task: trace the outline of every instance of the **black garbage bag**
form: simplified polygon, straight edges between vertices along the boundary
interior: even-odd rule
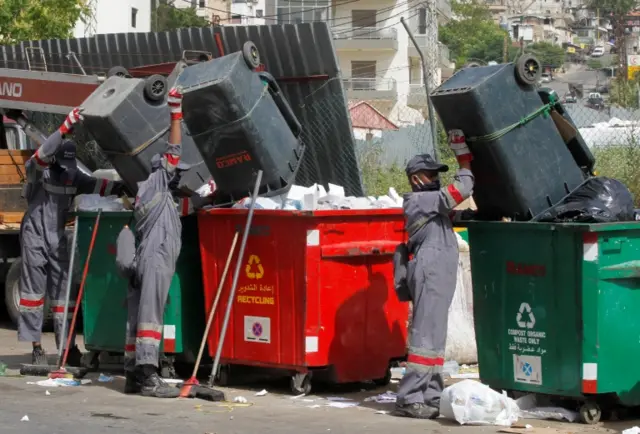
[[[604,177],[591,177],[559,203],[545,211],[533,219],[534,221],[549,222],[608,223],[606,222],[635,221],[634,202],[633,195],[623,183],[615,179]]]

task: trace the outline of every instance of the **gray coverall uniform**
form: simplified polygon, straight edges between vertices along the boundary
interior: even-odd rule
[[[57,346],[66,344],[66,337],[61,336],[69,263],[67,238],[65,228],[73,198],[79,194],[98,194],[105,196],[115,193],[122,188],[122,184],[89,176],[79,171],[75,166],[75,145],[64,142],[60,131],[55,131],[41,146],[25,164],[27,179],[24,195],[29,206],[23,218],[20,230],[22,265],[20,280],[20,292],[18,337],[19,341],[40,342],[44,315],[45,295],[49,297],[54,320],[54,328]],[[62,165],[53,162],[60,147],[72,146],[72,160]],[[69,303],[69,310],[72,314],[76,307],[75,295],[72,291]],[[72,338],[71,347],[75,345]]]
[[[192,201],[187,197],[177,205],[174,199],[173,190],[178,171],[186,170],[189,166],[182,163],[169,164],[166,155],[171,155],[178,160],[181,154],[181,145],[168,144],[165,156],[152,160],[152,171],[147,180],[140,184],[134,207],[136,248],[135,257],[127,299],[128,309],[125,349],[125,371],[133,372],[136,366],[145,365],[158,366],[160,344],[163,337],[163,321],[165,305],[181,247],[181,234],[182,228],[180,216],[190,214],[194,209]]]
[[[406,227],[409,234],[408,249],[413,255],[407,266],[407,283],[413,303],[413,312],[409,340],[409,350],[406,373],[399,384],[397,402],[399,406],[421,403],[437,408],[443,387],[442,370],[444,362],[449,308],[455,293],[458,261],[458,247],[457,240],[452,224],[454,213],[453,208],[471,195],[473,187],[473,175],[468,169],[459,169],[452,184],[435,191],[412,192],[404,196],[404,211],[406,218]]]

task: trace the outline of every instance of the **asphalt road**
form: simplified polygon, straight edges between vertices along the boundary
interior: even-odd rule
[[[0,376],[0,433],[61,434],[135,433],[228,434],[234,433],[279,434],[313,434],[364,433],[387,434],[399,432],[406,434],[431,432],[439,434],[496,433],[499,428],[462,426],[445,420],[427,421],[403,419],[380,413],[390,411],[394,405],[366,402],[365,398],[382,393],[387,389],[395,390],[396,384],[378,390],[366,385],[323,388],[306,397],[293,399],[283,382],[272,382],[233,388],[224,388],[228,402],[241,395],[248,400],[249,404],[213,403],[197,400],[165,400],[122,395],[124,379],[116,375],[114,381],[105,383],[97,381],[97,374],[90,374],[91,384],[76,387],[49,388],[27,383],[42,380],[42,378]],[[639,423],[631,420],[611,425],[593,426],[526,420],[535,427],[552,427],[543,434],[584,432],[599,434],[619,431]],[[15,330],[0,327],[0,359],[14,368],[29,360],[28,346],[16,343]],[[328,397],[346,397],[360,404],[352,408],[330,408]],[[52,355],[54,350],[52,337],[49,333],[43,341]],[[265,397],[254,396],[264,388],[269,392]],[[527,430],[532,434],[539,434],[543,431]],[[24,416],[28,416],[29,421],[20,421]]]

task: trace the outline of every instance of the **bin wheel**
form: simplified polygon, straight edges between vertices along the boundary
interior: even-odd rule
[[[229,365],[220,365],[216,374],[215,379],[215,384],[222,387],[226,387],[230,384],[231,372]]]
[[[600,407],[595,403],[591,402],[587,402],[581,406],[579,412],[582,422],[588,424],[596,424],[600,421],[602,414]]]
[[[537,84],[541,76],[542,72],[541,64],[535,56],[526,54],[519,57],[515,65],[515,72],[516,78],[522,85],[533,86]]]
[[[245,60],[250,69],[256,69],[260,64],[260,56],[256,45],[252,41],[248,41],[244,43],[242,52]]]
[[[388,367],[384,377],[383,378],[375,379],[374,378],[373,383],[377,386],[381,387],[389,385],[391,381],[392,375],[391,369],[392,368]]]
[[[291,377],[290,382],[290,389],[293,394],[297,396],[302,394],[307,395],[311,392],[312,385],[311,384],[311,375],[303,373],[297,373]]]
[[[166,78],[158,74],[154,74],[147,78],[145,84],[144,89],[144,93],[147,98],[152,101],[161,101],[164,97],[168,91],[168,86]]]
[[[114,66],[108,70],[107,75],[106,73],[107,78],[114,76],[129,78],[131,77],[128,70],[125,68],[121,66]]]

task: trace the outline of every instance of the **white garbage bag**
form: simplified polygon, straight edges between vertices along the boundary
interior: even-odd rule
[[[440,401],[440,415],[448,419],[454,420],[463,425],[487,425],[510,426],[518,421],[519,409],[515,401],[507,396],[506,393],[501,394],[483,384],[473,380],[464,380],[444,389]]]
[[[454,360],[461,364],[473,364],[477,363],[477,349],[475,335],[473,308],[473,298],[469,246],[456,232],[458,241],[459,251],[459,261],[457,273],[457,281],[455,293],[449,311],[448,330],[446,347],[445,360]]]

